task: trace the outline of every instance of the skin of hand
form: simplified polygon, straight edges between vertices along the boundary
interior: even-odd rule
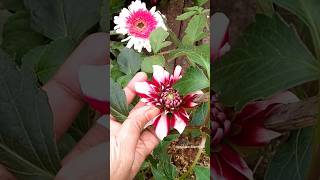
[[[154,131],[149,129],[143,130],[144,125],[151,119],[159,113],[158,109],[146,106],[140,102],[136,106],[131,112],[127,120],[122,124],[117,122],[111,116],[110,125],[110,130],[97,123],[89,131],[80,141],[75,147],[62,161],[62,167],[55,179],[56,180],[102,180],[109,179],[108,174],[110,173],[111,179],[119,180],[126,179],[131,179],[135,176],[147,155],[149,155],[159,142],[158,138],[154,135]],[[42,87],[47,94],[54,118],[54,130],[57,142],[66,132],[84,105],[83,95],[81,91],[78,79],[78,74],[79,68],[83,65],[105,65],[109,63],[107,57],[109,56],[106,48],[108,40],[106,33],[97,33],[89,36],[84,40],[80,44],[61,67],[52,79]],[[135,82],[144,81],[148,78],[145,73],[138,73],[132,80],[124,90],[129,105],[135,96],[134,86]],[[6,170],[4,166],[0,165],[0,180],[15,180],[16,178]],[[110,147],[110,162],[107,151]],[[108,139],[110,133],[110,143]]]

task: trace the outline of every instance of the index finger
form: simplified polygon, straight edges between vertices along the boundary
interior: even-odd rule
[[[53,113],[54,123],[54,130],[57,140],[66,132],[81,109],[84,104],[81,91],[80,86],[78,79],[78,73],[81,66],[86,65],[104,65],[108,64],[108,56],[107,47],[108,37],[106,33],[97,33],[87,37],[85,40],[83,40],[66,61],[60,68],[53,78],[47,83],[42,87],[47,93],[50,105]]]

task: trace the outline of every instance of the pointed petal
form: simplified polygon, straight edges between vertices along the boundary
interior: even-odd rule
[[[153,78],[158,84],[165,83],[165,71],[163,67],[158,65],[153,65]]]
[[[222,50],[220,53],[220,49],[225,46],[225,45],[228,41],[228,35],[229,19],[222,13],[215,13],[211,18],[211,35],[212,39],[211,44],[211,49],[213,57],[213,59],[214,59],[222,55]],[[223,53],[225,53],[225,48]]]
[[[263,123],[259,123],[253,122],[241,127],[243,128],[242,129],[239,134],[234,135],[236,136],[231,136],[230,135],[229,140],[238,145],[243,146],[262,146],[267,144],[270,143],[271,140],[280,136],[281,136],[281,134],[271,130],[269,130],[263,127]]]
[[[155,132],[157,136],[160,140],[163,140],[168,134],[170,129],[169,128],[169,123],[170,123],[168,119],[166,114],[164,112],[157,118],[156,118],[153,124],[155,128]]]
[[[182,69],[182,67],[178,65],[175,67],[175,68],[173,76],[172,75],[173,83],[174,83],[182,77],[181,75]]]
[[[243,176],[250,180],[253,180],[253,174],[251,170],[246,163],[239,155],[239,154],[228,146],[226,145],[221,145],[221,150],[219,153],[220,158],[221,156],[221,160],[220,162],[222,165],[224,172],[225,177],[229,177],[225,179],[231,179],[233,178],[229,178],[235,175],[237,175],[239,176],[235,179],[240,179],[241,175]],[[229,168],[228,170],[228,165],[233,168]]]
[[[150,83],[144,82],[136,82],[135,85],[135,89],[137,93],[142,94],[149,95],[153,90],[149,84]]]
[[[187,125],[189,120],[189,116],[186,111],[182,109],[182,110],[179,111],[174,113],[174,119],[173,128],[174,128],[181,134],[184,130],[186,126]]]
[[[192,93],[191,93],[187,95],[183,98],[183,102],[182,106],[185,108],[192,108],[198,105],[198,104],[193,101],[200,95],[204,93],[201,91],[197,91]]]
[[[90,106],[102,114],[109,114],[110,112],[110,105],[109,101],[102,101],[95,99],[92,98],[87,96],[84,96],[84,100],[90,104]]]

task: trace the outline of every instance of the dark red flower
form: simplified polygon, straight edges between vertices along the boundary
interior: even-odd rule
[[[264,128],[264,120],[278,107],[275,105],[290,103],[298,101],[298,98],[293,94],[289,92],[286,92],[275,96],[265,101],[257,101],[249,104],[239,113],[234,116],[233,120],[229,119],[221,106],[217,101],[215,97],[212,98],[211,105],[211,118],[212,138],[211,145],[212,149],[211,166],[211,179],[218,180],[249,180],[253,179],[253,173],[238,152],[233,149],[233,145],[244,146],[257,147],[265,145],[275,138],[280,136],[280,133]]]

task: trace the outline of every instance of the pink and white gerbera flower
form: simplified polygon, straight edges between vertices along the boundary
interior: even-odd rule
[[[155,127],[155,132],[159,139],[163,140],[162,139],[167,136],[171,128],[176,129],[179,133],[183,132],[189,120],[189,116],[185,109],[194,107],[198,104],[193,101],[200,94],[203,92],[192,93],[182,97],[177,90],[174,89],[173,86],[181,77],[181,66],[176,66],[173,75],[171,75],[162,67],[154,64],[153,69],[153,77],[152,81],[140,82],[135,83],[135,89],[137,93],[141,98],[141,101],[146,103],[148,105],[157,106],[160,110],[160,114],[148,123],[147,126],[152,125]]]
[[[146,7],[146,3],[139,1],[141,0],[136,0],[131,3],[128,8],[123,8],[119,15],[114,17],[114,22],[116,25],[113,30],[120,34],[127,35],[129,36],[121,41],[123,42],[128,41],[127,48],[131,48],[133,46],[136,51],[141,52],[142,48],[146,48],[148,52],[151,52],[151,47],[149,39],[151,32],[157,28],[161,27],[167,31],[163,18],[165,17],[158,11],[156,11],[156,7],[152,7],[149,11]]]

